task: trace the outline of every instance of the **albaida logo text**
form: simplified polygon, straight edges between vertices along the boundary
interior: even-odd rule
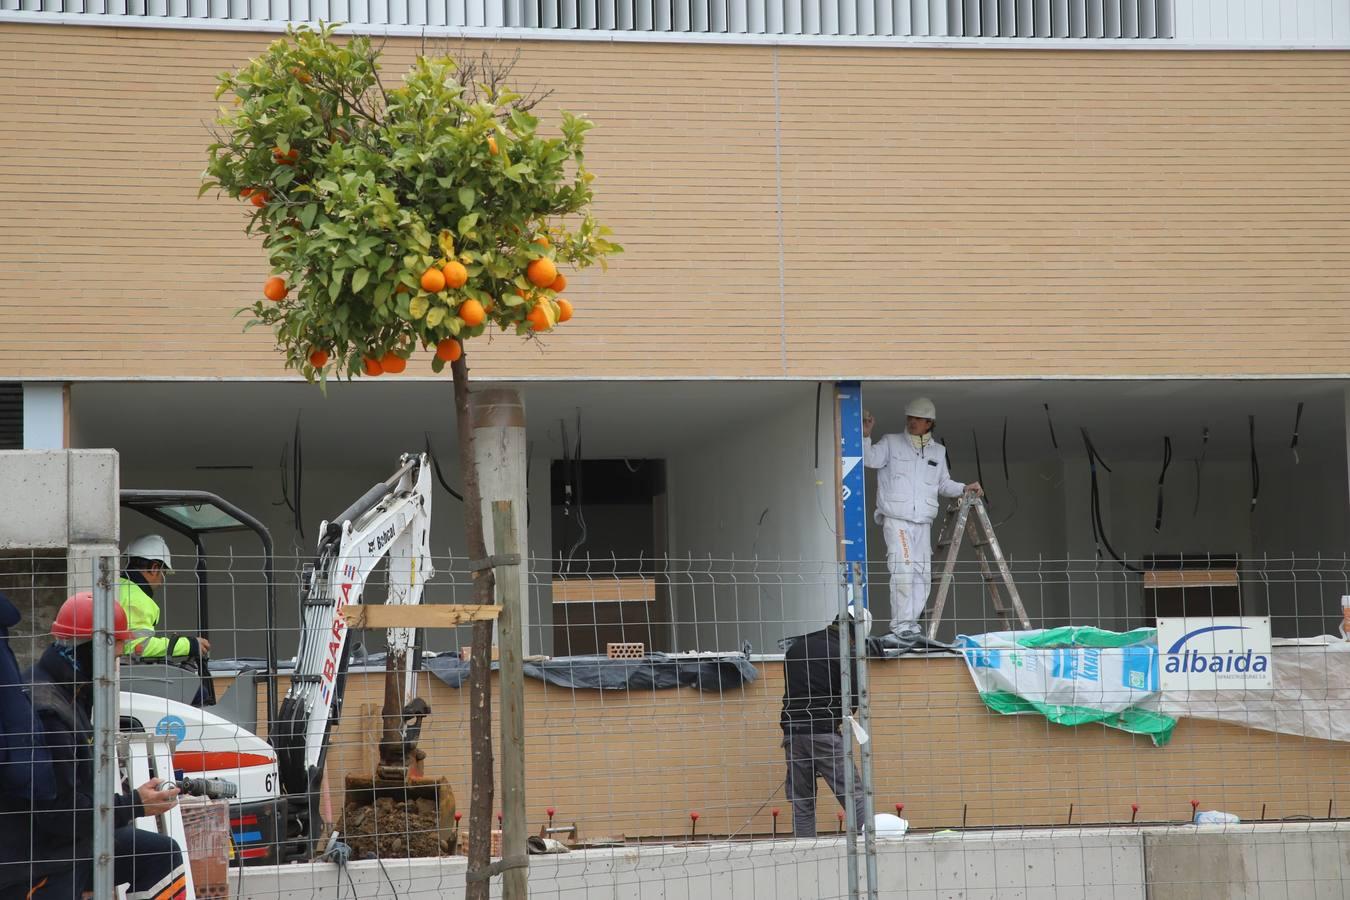
[[[1269,657],[1264,654],[1256,654],[1250,649],[1241,654],[1230,650],[1220,654],[1208,654],[1192,649],[1177,655],[1169,655],[1165,664],[1165,671],[1169,673],[1264,673],[1269,667]]]
[[[1194,630],[1185,634],[1167,650],[1164,672],[1175,674],[1197,674],[1201,673],[1220,674],[1258,674],[1268,671],[1270,664],[1269,654],[1258,653],[1251,649],[1228,649],[1221,652],[1203,652],[1197,649],[1183,649],[1183,645],[1199,634],[1229,631],[1246,631],[1245,626],[1210,626]]]

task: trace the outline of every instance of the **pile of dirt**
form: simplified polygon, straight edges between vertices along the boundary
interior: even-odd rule
[[[443,823],[439,820],[436,802],[423,798],[398,801],[387,796],[376,800],[375,805],[349,806],[344,809],[342,826],[343,840],[353,849],[353,859],[424,857],[451,855],[454,849],[449,839],[442,839],[441,827],[453,828],[453,822]]]

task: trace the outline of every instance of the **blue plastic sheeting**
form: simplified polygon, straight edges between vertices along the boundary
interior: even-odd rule
[[[710,692],[736,690],[758,679],[758,672],[744,655],[734,655],[713,659],[694,659],[674,658],[661,654],[650,654],[640,659],[612,659],[602,656],[576,656],[524,662],[524,674],[560,687],[605,690],[652,690],[691,687]],[[423,660],[423,667],[449,686],[458,688],[468,679],[469,663],[456,657],[444,656]],[[499,663],[493,662],[492,669],[499,669]]]

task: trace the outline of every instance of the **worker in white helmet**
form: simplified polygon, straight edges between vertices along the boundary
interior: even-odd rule
[[[864,465],[878,471],[875,519],[883,528],[890,579],[891,634],[883,638],[883,646],[902,647],[912,644],[919,637],[919,619],[925,608],[931,584],[931,527],[939,508],[939,497],[956,497],[965,492],[984,493],[978,482],[963,484],[951,479],[944,447],[931,438],[937,410],[930,398],[918,397],[906,406],[907,427],[905,435],[888,434],[873,443],[871,436],[875,421],[869,412],[863,411]]]
[[[160,660],[181,663],[207,658],[211,646],[207,639],[195,636],[182,635],[156,636],[161,611],[153,595],[172,571],[170,550],[163,537],[157,534],[149,534],[137,538],[128,544],[125,553],[127,560],[123,575],[118,584],[120,604],[126,612],[132,637],[125,645],[125,655],[143,660]]]

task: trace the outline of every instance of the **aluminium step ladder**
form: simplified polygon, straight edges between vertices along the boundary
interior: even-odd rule
[[[968,534],[979,562],[983,581],[995,609],[1011,630],[1017,627],[1011,618],[1015,614],[1022,629],[1030,629],[1031,625],[997,539],[983,499],[972,493],[966,493],[948,505],[934,555],[945,553],[942,571],[927,629],[927,638],[934,641],[953,580],[956,561],[964,534]]]

